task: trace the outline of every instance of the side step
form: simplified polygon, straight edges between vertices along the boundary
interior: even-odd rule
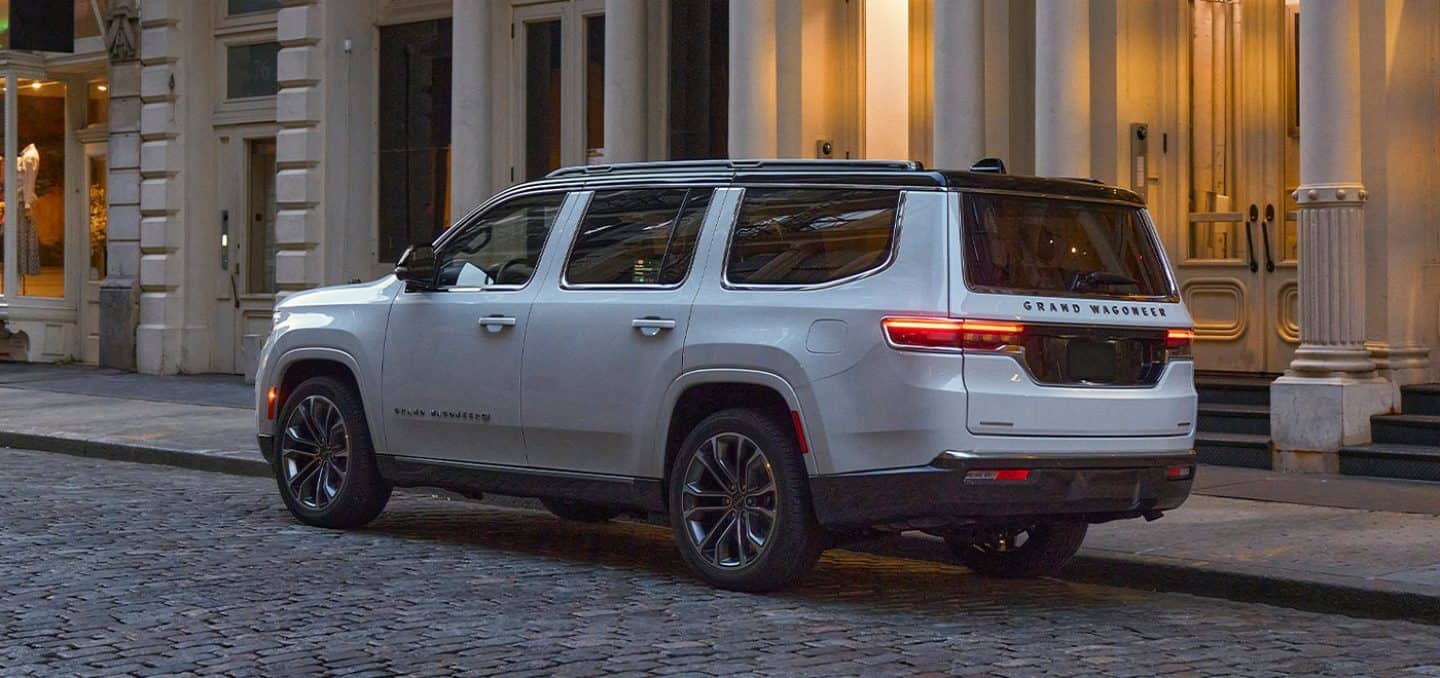
[[[1342,448],[1339,453],[1340,474],[1440,482],[1440,447],[1420,445],[1379,443],[1370,445]]]
[[[1268,470],[1273,468],[1270,436],[1266,434],[1221,433],[1205,431],[1196,432],[1195,445],[1198,461],[1207,464],[1264,469]]]

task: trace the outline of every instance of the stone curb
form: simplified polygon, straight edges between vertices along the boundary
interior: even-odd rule
[[[261,459],[258,450],[254,452],[255,459],[248,459],[222,456],[215,451],[178,449],[158,446],[85,439],[76,437],[8,431],[0,431],[0,447],[28,449],[85,457],[181,467],[196,470],[246,476],[269,477],[271,473],[269,466]]]
[[[1082,549],[1061,575],[1063,580],[1169,593],[1180,593],[1365,618],[1398,619],[1440,625],[1440,593],[1421,592],[1392,582],[1376,582],[1362,587],[1338,578],[1324,578],[1296,573],[1277,574],[1274,570],[1124,553],[1097,549]],[[0,431],[0,447],[28,449],[95,458],[172,466],[202,471],[268,478],[272,472],[256,451],[254,459],[219,456],[213,451],[186,450],[149,445],[90,440],[74,437],[7,431]],[[957,562],[943,542],[932,537],[904,537],[844,547],[879,555],[949,563]]]

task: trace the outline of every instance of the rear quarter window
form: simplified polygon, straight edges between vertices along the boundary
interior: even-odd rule
[[[895,239],[895,227],[900,197],[899,191],[864,189],[748,188],[745,192],[727,255],[726,280],[734,284],[757,285],[805,285],[832,282],[875,270],[888,261]]]
[[[983,292],[1053,294],[1069,296],[1173,298],[1174,294],[1157,241],[1143,209],[1130,205],[1026,196],[966,194],[963,223],[964,267],[968,287]]]

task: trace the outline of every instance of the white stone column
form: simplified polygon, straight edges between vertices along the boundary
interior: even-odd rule
[[[277,39],[281,46],[277,60],[277,123],[281,128],[277,138],[276,219],[275,223],[277,300],[292,292],[323,285],[322,255],[319,246],[324,228],[322,210],[322,179],[324,94],[321,77],[324,57],[321,42],[324,20],[324,0],[287,0],[278,15]]]
[[[101,283],[99,318],[99,364],[103,367],[135,370],[136,327],[138,312],[138,282],[141,257],[141,168],[140,153],[141,131],[141,64],[138,58],[139,29],[138,12],[133,0],[111,0],[106,19],[107,44],[110,61],[107,74],[109,105],[107,160],[107,223],[105,280]]]
[[[646,160],[649,100],[647,89],[647,26],[646,0],[605,0],[605,17],[604,132],[605,162],[633,162]]]
[[[777,89],[776,0],[738,0],[729,3],[730,24],[728,145],[730,158],[774,158],[778,152],[777,129]]]
[[[136,332],[136,361],[139,372],[170,375],[181,370],[186,296],[184,256],[188,223],[184,207],[187,187],[184,174],[185,120],[188,103],[179,93],[188,86],[184,51],[187,8],[184,4],[148,2],[143,3],[140,48],[140,193],[139,272],[140,292],[138,326]]]
[[[984,59],[984,23],[983,0],[935,0],[933,17],[934,30],[933,153],[935,167],[945,169],[967,169],[984,155],[985,136]]]
[[[1390,409],[1394,389],[1384,380],[1375,376],[1375,365],[1365,346],[1364,202],[1368,196],[1361,180],[1360,53],[1358,0],[1305,0],[1301,8],[1299,106],[1302,121],[1300,185],[1294,196],[1299,204],[1299,279],[1301,344],[1286,374],[1272,385],[1272,432],[1277,450],[1276,465],[1283,470],[1333,472],[1338,468],[1336,453],[1341,446],[1368,443],[1370,436],[1369,416]]]
[[[492,174],[493,147],[492,140],[493,113],[490,87],[493,77],[491,61],[492,38],[491,3],[487,0],[453,0],[452,49],[451,218],[457,219],[490,196],[495,190]]]
[[[1036,0],[1035,125],[1035,174],[1042,176],[1091,177],[1090,39],[1089,0]]]

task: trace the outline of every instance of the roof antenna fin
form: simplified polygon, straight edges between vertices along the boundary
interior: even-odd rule
[[[1002,160],[998,158],[988,157],[979,160],[970,167],[970,171],[987,173],[1006,174],[1006,168]]]

